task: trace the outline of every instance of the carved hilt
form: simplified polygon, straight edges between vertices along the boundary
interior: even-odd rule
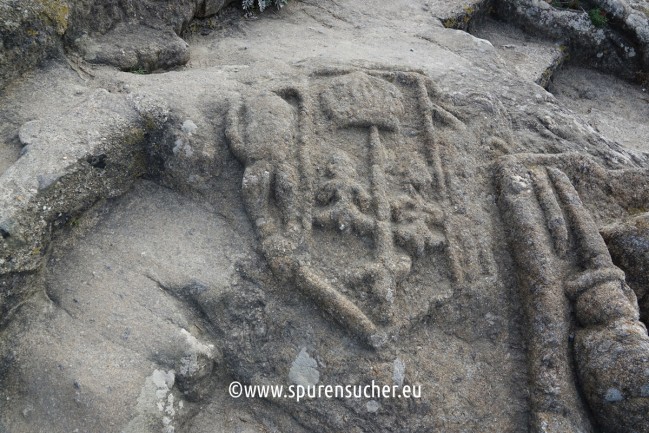
[[[304,244],[304,234],[311,231],[313,193],[310,187],[310,164],[306,149],[310,124],[308,117],[313,108],[309,106],[308,94],[296,89],[285,89],[282,93],[297,103],[294,107],[285,99],[274,94],[267,94],[254,98],[254,104],[246,105],[237,100],[233,103],[227,116],[226,137],[235,156],[246,166],[242,182],[242,190],[246,209],[260,237],[263,252],[275,276],[281,280],[295,285],[338,322],[369,344],[376,347],[384,343],[385,339],[370,319],[352,302],[332,286],[310,263],[310,256]]]
[[[530,369],[534,386],[532,402],[535,415],[532,427],[534,431],[574,431],[583,427],[587,431],[591,430],[578,396],[570,368],[574,361],[582,392],[597,423],[610,432],[649,432],[649,339],[646,328],[639,320],[639,311],[636,296],[626,284],[624,272],[615,266],[595,223],[568,177],[563,171],[546,165],[569,165],[574,155],[522,155],[504,159],[499,168],[502,214],[512,230],[510,241],[519,267],[518,271],[530,322]],[[578,325],[575,334],[570,331],[571,309],[576,316]],[[567,339],[574,336],[574,343],[571,352]],[[564,295],[571,301],[572,309],[568,308]],[[569,268],[573,269],[573,277],[566,277]]]
[[[567,295],[571,298],[580,327],[575,334],[574,352],[578,375],[586,398],[599,424],[611,432],[649,432],[649,338],[646,327],[639,320],[639,309],[636,295],[625,282],[624,272],[614,266],[606,245],[590,215],[581,202],[576,191],[565,174],[555,169],[548,169],[549,173],[568,216],[579,244],[578,250],[581,262],[587,269],[565,284]]]

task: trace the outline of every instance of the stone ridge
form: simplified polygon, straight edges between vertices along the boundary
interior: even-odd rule
[[[167,0],[161,1],[141,0],[125,2],[85,0],[3,0],[0,5],[0,90],[24,72],[35,67],[49,58],[62,56],[64,49],[78,51],[86,61],[113,65],[121,69],[150,72],[161,69],[169,69],[186,63],[189,58],[186,44],[177,36],[185,30],[192,19],[214,15],[234,0]],[[115,29],[119,25],[127,25],[131,35]]]
[[[442,14],[469,0],[444,5],[434,0],[303,0],[252,18],[234,10],[192,25],[185,46],[175,30],[201,7],[185,2],[104,2],[105,10],[89,0],[75,3],[97,29],[66,30],[72,41],[82,41],[87,60],[54,62],[5,88],[0,107],[4,141],[15,143],[15,158],[0,178],[0,431],[100,431],[108,433],[212,433],[216,431],[323,433],[519,432],[544,433],[649,433],[649,337],[647,333],[649,154],[620,145],[615,134],[607,138],[540,85],[538,66],[555,58],[556,48],[517,70],[496,45],[535,41],[529,34],[511,33],[511,39],[491,42],[443,25]],[[418,398],[235,398],[227,392],[234,381],[243,385],[377,385],[399,390],[422,387]],[[188,52],[192,61],[178,70],[144,75],[164,58],[184,61]],[[543,2],[522,2],[519,14],[530,4],[554,15],[584,16]],[[132,41],[146,33],[149,52]],[[88,61],[115,61],[112,66],[86,65]],[[586,25],[589,38],[601,34]]]

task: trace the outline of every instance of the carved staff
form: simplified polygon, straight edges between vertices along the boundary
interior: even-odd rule
[[[409,272],[412,263],[397,253],[394,243],[394,237],[391,218],[391,208],[385,168],[385,147],[381,141],[381,131],[396,132],[399,128],[399,118],[404,112],[398,89],[383,79],[373,77],[361,72],[354,72],[334,79],[330,90],[323,95],[324,104],[330,115],[342,128],[366,128],[368,132],[368,153],[370,169],[371,194],[373,203],[374,219],[373,237],[375,244],[375,263],[367,269],[372,281],[372,290],[381,303],[382,321],[389,323],[393,318],[392,305],[394,301],[397,280]]]
[[[563,171],[543,165],[588,165],[581,156],[567,155],[519,155],[505,158],[498,167],[501,212],[511,231],[510,238],[528,316],[529,361],[532,383],[532,432],[593,431],[577,391],[572,369],[576,370],[583,394],[598,424],[611,432],[649,432],[649,338],[645,326],[640,322],[636,296],[624,282],[624,273],[612,263],[611,257],[594,221],[582,203],[572,183]],[[570,302],[578,323],[572,347],[569,343],[571,336]]]

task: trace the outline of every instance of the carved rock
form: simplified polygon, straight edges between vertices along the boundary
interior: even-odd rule
[[[647,432],[648,420],[647,250],[648,156],[607,138],[523,74],[517,75],[492,43],[443,26],[449,11],[475,17],[474,5],[486,12],[486,2],[305,0],[252,17],[232,8],[216,18],[192,22],[185,47],[174,51],[186,66],[165,74],[134,74],[66,57],[17,81],[0,95],[0,148],[16,147],[0,177],[0,431],[194,433],[221,431],[348,432]],[[140,2],[76,3],[75,19],[96,14],[96,34],[81,26],[65,34],[70,44],[87,32],[92,40],[109,42],[126,27],[132,40],[142,28],[129,14],[137,12],[147,24],[186,28],[191,16],[207,14],[223,2]],[[421,392],[413,398],[348,396],[235,398],[227,393],[233,382],[246,386],[376,386],[400,392],[411,386]],[[123,40],[126,57],[146,60],[147,53],[131,40]],[[120,56],[104,44],[98,54]],[[547,1],[533,6],[552,11]]]

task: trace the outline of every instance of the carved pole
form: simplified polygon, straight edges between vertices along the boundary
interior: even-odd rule
[[[574,370],[569,346],[570,330],[570,318],[569,303],[564,294],[562,278],[562,264],[555,248],[562,252],[563,236],[553,239],[547,225],[544,209],[558,209],[558,203],[540,203],[535,190],[545,191],[540,197],[547,195],[553,197],[553,192],[547,190],[547,181],[535,187],[531,173],[522,162],[511,156],[498,166],[498,175],[500,194],[499,202],[502,216],[509,229],[508,236],[517,270],[518,279],[527,317],[528,360],[531,390],[530,400],[532,413],[529,431],[539,433],[594,432],[586,415],[587,411],[579,397],[573,375]],[[546,177],[544,171],[534,177]]]
[[[589,213],[584,207],[576,191],[567,176],[559,170],[549,168],[549,173],[571,223],[579,246],[578,250],[584,271],[566,285],[567,293],[573,301],[576,314],[580,327],[576,332],[574,350],[578,375],[586,398],[599,424],[609,432],[618,433],[630,432],[649,433],[647,418],[649,411],[649,336],[643,323],[639,321],[639,310],[636,296],[625,282],[624,273],[613,264],[606,245]]]
[[[507,158],[498,166],[502,219],[511,227],[510,240],[529,319],[529,365],[533,385],[532,404],[532,430],[536,432],[593,431],[576,389],[577,378],[595,421],[608,432],[619,433],[628,432],[649,433],[649,425],[646,421],[649,410],[649,338],[645,326],[640,322],[636,296],[624,281],[624,273],[613,265],[610,255],[595,223],[566,174],[555,168],[545,168],[542,164],[570,163],[572,156],[521,155]],[[578,324],[575,332],[570,327],[574,322],[566,295],[570,299]],[[567,341],[574,334],[573,347]]]

